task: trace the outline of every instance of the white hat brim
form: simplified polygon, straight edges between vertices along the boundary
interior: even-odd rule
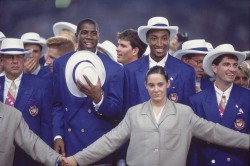
[[[204,70],[209,76],[214,77],[214,72],[213,74],[212,68],[211,66],[213,61],[218,57],[221,55],[228,54],[232,54],[237,56],[238,60],[238,65],[239,65],[245,60],[246,56],[244,53],[236,51],[223,51],[217,50],[213,50],[209,52],[205,57],[203,61],[203,66]]]
[[[103,46],[102,44],[98,43],[97,48],[99,48],[103,50],[113,61],[117,62],[117,56],[114,55],[118,55],[116,53],[112,52],[108,49],[104,47]]]
[[[188,54],[205,54],[205,56],[208,52],[209,51],[205,51],[191,50],[179,50],[175,52],[174,57],[181,60],[182,56]]]
[[[31,49],[32,50],[22,51],[11,51],[5,52],[7,51],[1,51],[0,49],[0,54],[11,55],[25,54],[24,55],[24,57],[25,59],[29,57],[31,54],[33,50]]]
[[[69,29],[71,32],[76,33],[77,26],[73,24],[66,22],[58,22],[54,24],[53,27],[53,32],[55,36],[58,36],[59,35],[59,31],[61,31],[63,29]]]
[[[71,56],[67,62],[65,69],[65,76],[66,82],[68,89],[71,93],[73,95],[77,97],[86,97],[86,95],[80,91],[79,90],[76,85],[73,74],[74,74],[74,69],[76,65],[84,61],[90,61],[95,67],[98,74],[98,76],[100,79],[101,85],[103,85],[105,81],[106,75],[105,68],[101,60],[97,55],[92,52],[84,50],[80,51],[78,51]],[[91,65],[83,65],[82,67],[81,65],[81,70],[87,69],[87,68],[93,71],[90,66]],[[94,75],[93,77],[89,78],[92,83],[94,83],[96,82],[96,78]],[[90,74],[94,74],[96,73],[92,73]],[[80,81],[82,81],[81,78]]]
[[[169,31],[170,33],[170,39],[172,39],[178,32],[178,27],[176,26],[165,26],[167,27],[159,26],[140,26],[138,29],[138,34],[140,39],[146,44],[147,44],[146,35],[147,32],[151,29],[161,29],[165,30],[164,29]]]

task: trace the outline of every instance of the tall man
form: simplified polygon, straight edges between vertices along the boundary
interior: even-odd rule
[[[190,96],[191,105],[195,113],[199,116],[234,130],[244,133],[250,133],[250,91],[233,83],[236,77],[237,67],[245,58],[245,54],[234,50],[233,46],[229,44],[222,44],[207,54],[203,62],[203,67],[206,73],[211,76],[215,76],[215,81],[213,85],[191,97]],[[230,165],[245,166],[249,165],[249,153],[238,149],[231,149],[213,144],[205,141],[196,140],[190,153],[191,157],[190,165],[194,166],[223,165]]]
[[[51,128],[52,126],[51,107],[50,96],[51,88],[48,83],[44,80],[35,75],[28,74],[23,72],[24,68],[24,61],[25,57],[30,55],[31,51],[24,51],[23,42],[19,39],[11,38],[7,38],[3,40],[0,52],[1,62],[4,68],[5,72],[5,76],[0,78],[0,101],[10,105],[16,108],[21,111],[25,120],[29,126],[32,131],[44,140],[47,144],[52,145],[53,141]],[[34,166],[39,165],[35,161],[28,156],[21,148],[16,148],[16,151],[14,161],[14,166]]]
[[[127,29],[123,31],[118,33],[117,37],[118,39],[118,43],[116,51],[117,51],[117,61],[122,64],[125,65],[134,61],[140,58],[146,50],[147,46],[146,44],[141,41],[136,30],[131,29]]]
[[[88,19],[84,19],[78,23],[76,37],[78,41],[78,50],[86,50],[95,53],[98,58],[100,58],[104,66],[106,74],[106,78],[102,87],[100,81],[95,85],[88,83],[88,85],[83,85],[80,81],[76,81],[78,89],[88,97],[77,97],[71,94],[67,87],[67,83],[65,79],[65,67],[68,61],[74,54],[74,52],[62,56],[54,61],[53,69],[54,77],[55,91],[53,117],[53,128],[55,139],[55,150],[60,151],[64,155],[71,155],[86,147],[103,135],[105,133],[114,127],[114,120],[119,118],[121,116],[123,96],[123,78],[124,80],[123,68],[117,63],[113,61],[107,56],[97,51],[97,45],[99,38],[99,30],[98,25],[94,20]],[[111,165],[113,160],[109,157],[95,164],[104,164]],[[83,57],[84,55],[78,55]]]
[[[125,112],[130,107],[148,100],[149,96],[145,87],[144,84],[146,72],[153,66],[158,65],[163,66],[169,74],[170,82],[170,86],[168,89],[168,98],[173,101],[178,102],[185,104],[188,104],[188,100],[189,96],[195,94],[195,73],[193,68],[179,60],[173,57],[168,54],[169,46],[170,39],[175,36],[178,30],[178,26],[169,26],[168,20],[163,17],[154,17],[148,20],[148,26],[140,26],[138,29],[138,33],[141,40],[150,47],[150,52],[149,56],[145,56],[129,64],[124,66],[125,75],[124,92],[124,108]]]

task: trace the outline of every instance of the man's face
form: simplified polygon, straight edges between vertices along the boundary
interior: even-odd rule
[[[33,50],[30,56],[26,59],[25,58],[25,62],[34,62],[34,66],[38,66],[39,64],[39,60],[42,55],[42,51],[39,45],[35,44],[25,44],[24,47],[25,50],[27,51],[32,49]]]
[[[158,62],[164,58],[165,57],[168,50],[169,49],[170,35],[168,30],[164,30],[152,29],[148,32],[147,39],[147,41],[151,51],[150,54],[151,58],[157,62]]]
[[[216,66],[217,65],[212,64],[212,69],[215,74],[215,76],[216,82],[223,86],[224,85],[229,85],[233,83],[235,79],[238,68],[237,70],[238,63],[237,65],[237,60],[226,57],[224,57],[220,63]]]
[[[83,23],[79,32],[76,37],[77,37],[78,41],[78,50],[86,50],[94,52],[96,51],[97,43],[98,45],[99,36],[99,32],[97,30],[96,26],[94,24],[86,23],[84,25]]]
[[[118,45],[116,50],[117,52],[117,61],[122,64],[127,64],[138,59],[138,47],[137,49],[135,48],[133,49],[131,45],[130,41],[125,40],[121,39],[118,40]]]
[[[46,64],[48,64],[50,68],[50,71],[53,72],[53,61],[59,57],[60,57],[60,53],[58,49],[54,47],[49,47],[46,54],[47,58],[46,60]]]
[[[13,55],[9,55],[3,54],[5,55],[1,55],[1,63],[3,66],[5,73],[7,77],[8,78],[12,80],[16,79],[22,72],[24,68],[24,55],[22,54]]]
[[[203,60],[205,56],[204,54],[195,54],[190,58],[186,57],[184,61],[183,59],[183,61],[191,66],[195,69],[196,74],[196,78],[200,78],[205,75],[205,73],[202,65],[203,61]]]

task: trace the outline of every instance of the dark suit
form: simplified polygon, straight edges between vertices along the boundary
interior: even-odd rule
[[[88,97],[76,97],[71,94],[67,87],[65,77],[65,67],[69,58],[71,57],[74,52],[71,52],[55,60],[53,65],[54,67],[54,86],[55,94],[54,98],[53,119],[53,128],[54,136],[58,135],[63,136],[65,144],[66,150],[66,155],[72,155],[89,145],[114,127],[115,120],[121,116],[122,109],[123,95],[123,81],[124,77],[123,68],[118,64],[113,61],[107,56],[99,52],[96,54],[100,58],[104,65],[106,73],[106,78],[102,88],[104,96],[103,101],[97,112],[93,105],[93,101]],[[111,163],[111,159],[107,159],[100,162],[101,163]]]
[[[170,86],[167,93],[170,100],[180,103],[185,104],[189,104],[188,99],[191,95],[195,94],[195,72],[193,68],[179,60],[175,58],[170,55],[169,54],[164,68],[168,73],[169,78],[170,82]],[[129,64],[124,66],[125,77],[124,90],[124,103],[125,101],[124,108],[125,112],[132,106],[143,102],[149,100],[149,95],[145,87],[145,78],[146,74],[149,69],[149,57],[145,56]]]
[[[228,128],[244,133],[250,133],[250,91],[234,84],[228,100],[223,117],[222,119],[219,114],[219,110],[214,87],[215,86],[211,86],[199,93],[191,97],[190,96],[191,105],[194,111],[197,115],[206,119],[222,125]],[[190,155],[190,160],[189,165],[198,166],[218,165],[222,166],[226,165],[235,166],[249,166],[249,156],[248,152],[238,149],[232,148],[228,148],[209,143],[195,139],[192,148]]]
[[[50,95],[51,90],[49,84],[44,80],[35,75],[29,74],[24,73],[21,79],[19,88],[14,107],[21,111],[25,120],[29,126],[32,131],[40,137],[48,144],[52,147],[53,140],[51,128],[52,128],[51,103],[52,105],[51,98],[51,93]],[[14,161],[14,165],[21,166],[35,166],[35,161],[19,148],[16,148],[16,151]],[[5,77],[0,77],[0,101],[4,102],[3,99],[4,89]]]

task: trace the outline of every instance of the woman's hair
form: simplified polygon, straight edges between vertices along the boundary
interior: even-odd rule
[[[164,76],[165,79],[168,83],[168,74],[166,70],[161,66],[153,66],[155,67],[151,67],[146,74],[146,79],[145,77],[146,84],[147,82],[148,76],[152,74],[162,74],[160,75]]]

